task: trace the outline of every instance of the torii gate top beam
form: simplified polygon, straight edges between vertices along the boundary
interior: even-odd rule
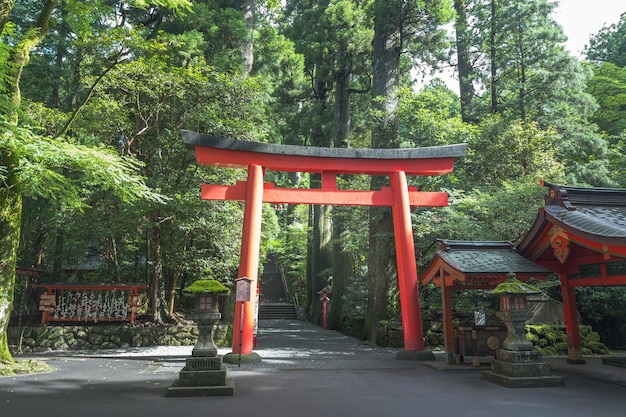
[[[333,172],[351,174],[388,175],[392,172],[404,171],[408,175],[443,175],[452,172],[455,159],[464,156],[467,147],[466,143],[446,146],[417,148],[371,149],[333,148],[269,144],[237,140],[202,134],[183,130],[181,134],[186,145],[195,148],[198,163],[202,165],[238,168],[245,168],[251,165],[259,165],[274,171],[301,172]]]

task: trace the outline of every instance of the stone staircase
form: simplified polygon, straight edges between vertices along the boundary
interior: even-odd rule
[[[258,320],[283,319],[297,319],[296,307],[291,300],[287,298],[286,291],[284,287],[279,268],[275,259],[270,258],[265,266],[263,275],[259,279],[260,300]]]
[[[285,303],[260,303],[259,308],[259,320],[287,319],[293,320],[298,319],[295,306],[293,304]]]

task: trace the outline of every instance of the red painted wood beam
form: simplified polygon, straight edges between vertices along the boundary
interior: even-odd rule
[[[622,275],[616,276],[597,277],[579,278],[568,278],[568,285],[571,287],[577,287],[600,286],[611,286],[626,285],[626,276]]]
[[[272,183],[266,183],[263,192],[263,202],[279,204],[319,204],[342,205],[371,206],[393,206],[393,195],[390,187],[384,187],[380,191],[364,190],[308,189],[274,188]],[[202,184],[201,196],[202,200],[220,200],[245,201],[245,182],[239,182],[233,186],[208,184]],[[448,194],[443,192],[408,191],[409,203],[411,207],[444,207],[448,205]]]
[[[405,171],[407,175],[414,175],[433,176],[447,174],[453,172],[455,157],[442,157],[418,159],[380,159],[358,158],[334,158],[260,153],[237,150],[213,148],[202,146],[195,146],[197,160],[200,165],[236,168],[245,168],[250,165],[260,165],[267,169],[276,171],[321,173],[325,171],[336,171],[340,169],[339,173],[350,174],[386,175],[391,172],[398,171]]]
[[[145,285],[118,285],[78,284],[53,284],[33,284],[31,288],[44,288],[49,293],[59,290],[69,290],[92,291],[132,291],[137,292],[140,290],[145,290],[149,287]]]

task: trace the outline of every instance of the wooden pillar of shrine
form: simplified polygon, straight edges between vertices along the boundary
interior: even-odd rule
[[[451,292],[450,286],[447,286],[445,282],[445,278],[443,269],[440,270],[441,284],[442,317],[443,334],[444,338],[444,359],[447,364],[455,364],[455,346],[454,329],[452,315]]]
[[[564,312],[564,316],[567,336],[568,354],[567,361],[571,363],[585,363],[582,353],[582,345],[580,335],[577,308],[577,304],[575,291],[575,287],[570,286],[569,280],[566,273],[559,273],[560,278]]]

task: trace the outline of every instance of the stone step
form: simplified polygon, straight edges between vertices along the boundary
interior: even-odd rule
[[[297,315],[295,305],[288,303],[259,303],[259,320],[268,319],[297,319]]]

